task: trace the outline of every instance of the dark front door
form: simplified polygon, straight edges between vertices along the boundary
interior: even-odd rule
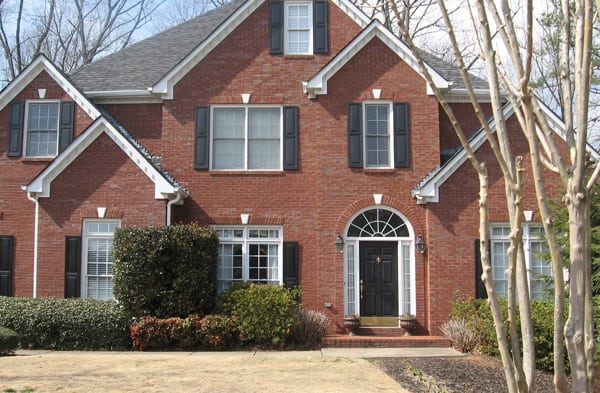
[[[370,316],[379,317],[398,316],[398,242],[360,242],[360,295],[361,301],[360,312],[361,316],[370,317]]]

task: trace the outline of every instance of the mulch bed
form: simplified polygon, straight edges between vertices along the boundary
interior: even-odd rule
[[[482,355],[470,355],[462,357],[407,358],[379,358],[369,360],[375,365],[380,368],[397,381],[406,389],[412,393],[499,393],[508,392],[501,363],[498,359]],[[539,370],[536,377],[536,392],[554,392],[553,375]]]

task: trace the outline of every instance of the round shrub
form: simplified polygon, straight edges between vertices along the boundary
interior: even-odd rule
[[[258,284],[240,284],[232,286],[222,294],[220,301],[220,309],[223,314],[234,317],[239,327],[242,340],[259,346],[278,347],[284,346],[291,336],[293,329],[296,325],[299,306],[298,297],[300,292],[296,289],[288,289],[281,286]]]
[[[319,345],[322,337],[324,337],[326,333],[329,321],[326,315],[319,311],[302,308],[299,312],[297,317],[298,321],[293,331],[294,341],[301,346],[310,348]]]
[[[216,280],[218,244],[218,237],[214,231],[201,227],[196,224],[155,227],[127,227],[118,229],[115,234],[114,243],[114,260],[113,264],[114,284],[113,292],[126,311],[136,318],[149,315],[164,318],[177,316],[184,318],[191,314],[205,315],[213,309],[216,292]]]
[[[14,331],[5,327],[0,326],[0,356],[11,354],[18,348],[20,339],[18,334]]]

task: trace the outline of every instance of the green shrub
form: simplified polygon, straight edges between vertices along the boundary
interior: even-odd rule
[[[7,355],[13,353],[18,348],[20,339],[18,334],[14,331],[5,327],[0,326],[0,356]]]
[[[21,347],[67,350],[81,350],[122,349],[130,346],[128,335],[128,330],[130,318],[117,303],[87,299],[41,299],[0,297],[0,325],[10,328],[19,334],[21,341]]]
[[[193,224],[157,227],[128,227],[117,229],[114,239],[114,260],[113,264],[114,284],[113,292],[126,311],[135,317],[150,315],[162,318],[167,318],[175,316],[182,317],[192,314],[205,315],[213,309],[216,292],[216,279],[218,244],[218,238],[215,232]]]
[[[298,314],[298,322],[293,331],[294,340],[298,344],[305,347],[309,347],[318,346],[322,337],[324,337],[327,331],[328,319],[324,313],[315,310],[301,309]]]
[[[497,341],[491,310],[486,299],[474,299],[468,296],[460,295],[453,303],[451,319],[465,319],[468,325],[476,331],[479,339],[475,349],[488,355],[499,356]],[[554,354],[553,345],[554,334],[553,330],[554,324],[554,302],[546,300],[531,300],[531,310],[533,325],[536,356],[536,368],[553,371],[553,358]],[[507,339],[511,340],[508,328],[508,321],[507,302],[503,299],[499,299],[504,320],[504,326]],[[568,360],[565,356],[565,363],[568,369]]]
[[[222,294],[220,301],[220,309],[223,314],[231,316],[235,318],[240,329],[242,340],[259,346],[278,347],[284,346],[291,336],[293,329],[297,323],[297,318],[299,307],[298,298],[300,292],[296,289],[288,289],[281,286],[257,284],[239,284],[232,286]]]

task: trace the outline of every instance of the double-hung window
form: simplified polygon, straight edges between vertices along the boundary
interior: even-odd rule
[[[528,272],[528,282],[530,290],[530,298],[537,299],[547,297],[551,294],[553,287],[551,262],[543,258],[547,251],[547,246],[545,241],[543,228],[538,224],[531,224],[527,223],[523,225],[523,241],[526,264]],[[506,271],[509,267],[508,250],[510,243],[510,226],[507,224],[493,224],[491,230],[491,250],[492,276],[496,292],[501,296],[506,297],[508,292],[508,283]]]
[[[219,170],[282,170],[282,164],[282,107],[252,106],[245,106],[241,107],[212,107],[212,169]]]
[[[92,298],[102,300],[113,300],[113,274],[112,270],[113,262],[113,254],[112,256],[114,231],[120,226],[120,222],[116,220],[84,220],[83,247],[83,276],[82,289],[83,297]]]
[[[43,101],[38,102],[28,102],[25,129],[25,155],[29,157],[51,157],[56,156],[58,152],[59,130],[59,115],[60,103],[57,101]]]
[[[216,227],[219,238],[219,265],[217,278],[218,282],[218,290],[221,292],[234,282],[244,282],[248,281],[260,283],[279,284],[282,280],[282,246],[283,242],[282,231],[281,227]]]
[[[312,2],[306,2],[286,1],[285,6],[285,53],[290,54],[312,54],[313,51],[312,46],[313,29],[312,14]]]
[[[365,143],[365,166],[368,168],[386,168],[391,167],[391,158],[393,155],[391,139],[391,126],[392,122],[391,115],[391,104],[373,104],[365,103],[364,106],[365,135],[364,133]]]

